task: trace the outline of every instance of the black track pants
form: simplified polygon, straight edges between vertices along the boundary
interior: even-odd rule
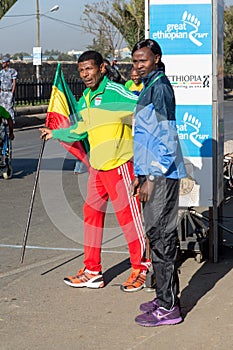
[[[143,209],[146,233],[149,239],[152,256],[152,261],[156,282],[156,292],[159,305],[167,309],[171,309],[174,305],[178,303],[179,283],[177,271],[175,264],[177,252],[177,238],[178,240],[177,227],[178,204],[179,196],[179,180],[167,179],[159,176],[156,180],[154,189],[150,201],[146,202]]]

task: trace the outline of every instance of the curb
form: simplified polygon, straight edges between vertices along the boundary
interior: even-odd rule
[[[46,116],[48,105],[40,105],[38,106],[31,106],[15,107],[15,122],[14,129],[18,129],[22,128],[40,126],[38,125],[44,124],[46,117]]]
[[[41,105],[37,106],[29,106],[15,107],[15,115],[18,116],[31,115],[35,114],[35,115],[39,114],[46,113],[48,108],[48,105]]]
[[[14,129],[19,129],[27,127],[33,127],[38,126],[45,123],[46,115],[45,113],[41,113],[43,114],[33,115],[28,115],[16,116],[15,118],[15,122]]]

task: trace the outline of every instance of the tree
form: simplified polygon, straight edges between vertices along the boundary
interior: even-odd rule
[[[107,56],[110,53],[113,57],[115,54],[115,50],[120,48],[123,40],[123,38],[120,32],[114,26],[111,22],[105,19],[102,13],[110,13],[112,10],[112,1],[103,1],[103,0],[98,3],[91,5],[86,5],[81,20],[82,26],[85,31],[95,35],[93,42],[88,48],[97,49],[103,56]]]
[[[110,55],[114,55],[114,53],[112,50],[112,49],[111,45],[107,39],[102,35],[103,31],[100,29],[98,36],[95,38],[93,38],[92,44],[87,46],[88,51],[89,50],[93,50],[97,51],[102,54],[103,57],[107,57]]]
[[[85,6],[84,14],[82,18],[82,25],[85,30],[86,31],[95,35],[92,47],[100,46],[102,53],[106,56],[107,51],[110,51],[111,55],[115,57],[115,51],[121,47],[123,41],[125,41],[130,49],[132,49],[133,45],[139,40],[143,39],[145,34],[144,27],[144,0],[133,0],[127,1],[121,0],[107,1],[109,0]],[[104,46],[101,46],[102,42]]]
[[[53,50],[45,50],[43,53],[44,55],[49,56],[56,56],[57,54],[57,56],[61,54],[62,53],[58,50],[57,50],[51,49]]]
[[[73,54],[72,56],[65,53],[60,53],[58,56],[58,60],[61,61],[75,61],[76,59],[75,60]]]
[[[117,30],[121,33],[128,45],[129,49],[132,49],[135,43],[145,38],[145,13],[144,0],[132,0],[128,3],[122,0],[118,0],[113,2],[113,9],[112,13],[108,14],[109,13],[103,13],[103,17],[112,23]]]
[[[10,57],[14,60],[19,60],[17,59],[23,60],[23,57],[26,56],[30,56],[30,54],[26,52],[19,52],[17,53],[16,53],[12,56]]]
[[[0,3],[0,19],[5,15],[10,8],[14,5],[17,0],[1,0]]]
[[[225,8],[224,15],[224,70],[226,74],[233,74],[233,6],[232,6]]]

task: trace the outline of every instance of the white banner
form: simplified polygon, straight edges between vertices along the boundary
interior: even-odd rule
[[[211,55],[164,55],[162,59],[165,65],[166,69],[166,73],[174,89],[176,98],[176,103],[184,105],[187,104],[199,104],[201,105],[212,104],[212,60]],[[198,64],[199,61],[202,64]]]
[[[41,65],[42,63],[42,48],[40,47],[33,47],[33,65]]]

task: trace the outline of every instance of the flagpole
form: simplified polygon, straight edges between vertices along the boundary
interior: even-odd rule
[[[23,239],[22,247],[21,252],[21,257],[20,262],[23,263],[25,252],[29,229],[32,213],[34,201],[37,185],[39,177],[40,166],[43,153],[45,145],[45,139],[43,139],[43,140],[40,151],[37,167],[35,178],[34,185],[31,197],[30,205],[29,208],[27,221]]]

